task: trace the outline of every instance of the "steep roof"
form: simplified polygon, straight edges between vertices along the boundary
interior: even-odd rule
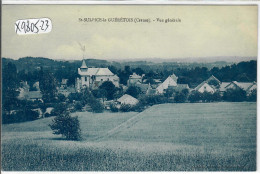
[[[177,83],[177,81],[178,77],[173,73],[170,77]]]
[[[87,68],[84,58],[82,61],[82,64],[80,68],[85,69],[83,68]]]
[[[100,76],[99,75],[101,76],[102,75],[115,75],[107,68],[89,68],[85,71],[82,71],[80,67],[78,70],[78,73],[81,75],[91,76],[96,75]]]
[[[119,102],[123,104],[133,104],[131,105],[136,104],[139,102],[136,98],[135,98],[127,94],[125,94],[117,100]]]
[[[95,75],[115,75],[107,68],[99,68]]]
[[[234,85],[235,84],[240,88],[246,91],[252,86],[255,84],[251,82],[247,83],[249,82],[241,82],[233,81]]]
[[[212,80],[215,80],[219,83],[221,83],[220,80],[218,80],[213,74],[211,77],[206,80],[206,82],[208,82]]]
[[[163,82],[163,83],[159,85],[156,89],[159,93],[163,93],[163,90],[167,89],[169,86],[177,86],[177,84],[175,80],[170,76]]]
[[[211,88],[215,90],[215,87],[213,85],[209,85],[207,81],[204,81],[195,88],[194,89],[194,90],[198,90],[205,84],[206,84],[211,87]]]
[[[220,85],[219,90],[221,91],[225,91],[227,86],[231,83],[229,82],[222,82]]]

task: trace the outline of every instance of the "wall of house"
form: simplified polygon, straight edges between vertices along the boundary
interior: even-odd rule
[[[215,92],[213,88],[206,83],[202,86],[201,85],[201,89],[200,87],[198,91],[202,93],[204,92],[208,92],[213,93]]]

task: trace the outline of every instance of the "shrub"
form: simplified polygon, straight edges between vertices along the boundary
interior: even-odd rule
[[[185,92],[177,92],[174,98],[174,102],[179,103],[184,103],[187,99],[187,93]]]
[[[257,100],[257,91],[255,88],[249,95],[247,98],[248,101],[256,102]]]
[[[128,104],[122,104],[120,108],[120,111],[123,112],[128,112],[132,111],[132,106]]]
[[[80,140],[81,138],[81,133],[80,124],[78,118],[79,117],[73,117],[68,113],[70,112],[65,112],[57,116],[52,120],[52,124],[49,124],[50,128],[53,130],[53,134],[57,135],[61,135],[65,137],[68,140]]]
[[[236,102],[240,102],[245,101],[247,97],[246,96],[246,92],[244,90],[240,89],[228,89],[225,93],[224,91],[223,99],[227,101]]]
[[[89,103],[90,106],[92,110],[92,112],[98,113],[102,113],[104,110],[104,105],[98,100],[93,98]]]
[[[144,105],[142,104],[144,103],[139,102],[139,103],[132,107],[132,111],[139,112],[141,112],[145,110],[146,106]]]
[[[26,109],[13,112],[14,113],[8,113],[4,112],[2,115],[2,122],[3,124],[14,123],[29,121],[31,121],[35,120],[39,118],[39,113],[36,111],[32,111],[34,110],[28,109],[26,107]]]
[[[111,103],[110,106],[110,110],[113,112],[118,112],[119,110],[117,106],[115,105],[117,104]]]
[[[192,103],[194,103],[199,101],[203,99],[203,94],[197,91],[194,91],[189,95],[188,100]]]
[[[81,111],[83,107],[83,104],[80,102],[76,102],[74,106],[75,111]]]
[[[65,103],[57,103],[54,108],[51,112],[51,115],[56,115],[56,116],[61,114],[67,110],[67,104]]]

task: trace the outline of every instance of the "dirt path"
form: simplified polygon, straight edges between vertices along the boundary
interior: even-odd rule
[[[101,141],[113,135],[120,133],[122,131],[131,127],[142,119],[145,118],[143,117],[149,114],[145,114],[143,113],[149,112],[155,107],[151,107],[142,112],[135,115],[129,119],[124,122],[120,124],[114,128],[110,130],[101,136],[95,138],[94,140],[97,141]]]

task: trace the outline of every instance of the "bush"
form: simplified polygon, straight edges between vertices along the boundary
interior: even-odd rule
[[[189,95],[188,100],[192,103],[193,103],[203,100],[203,94],[197,91],[194,91]]]
[[[12,113],[6,113],[6,112],[2,114],[2,123],[5,124],[12,123],[16,123],[28,121],[32,121],[38,119],[39,117],[39,113],[36,111],[34,111],[30,109],[26,109],[22,110],[16,111]]]
[[[257,100],[257,91],[255,88],[249,95],[247,98],[248,101],[256,102]]]
[[[128,104],[122,104],[120,108],[120,111],[123,112],[128,112],[132,111],[132,106]]]
[[[166,97],[162,95],[150,95],[146,96],[142,96],[144,97],[140,98],[140,101],[139,101],[141,105],[146,106],[150,105],[151,106],[157,104],[167,103],[168,100],[167,97]]]
[[[57,135],[61,135],[65,137],[68,140],[80,140],[81,138],[81,133],[80,124],[78,118],[79,117],[71,117],[71,116],[68,111],[63,113],[57,116],[52,120],[52,124],[49,124],[50,128],[53,130],[53,134]]]
[[[132,111],[139,112],[141,112],[145,110],[146,108],[145,104],[144,106],[143,103],[139,102],[139,103],[132,107]]]
[[[186,92],[185,88],[182,92],[178,92],[176,93],[174,98],[174,102],[179,103],[184,103],[187,99],[188,92]]]
[[[247,99],[246,95],[246,91],[245,91],[241,89],[228,89],[225,93],[224,91],[223,99],[227,101],[236,102],[241,102],[246,100]]]
[[[83,104],[80,102],[76,102],[74,106],[75,111],[81,111],[83,107]]]
[[[104,111],[104,107],[102,103],[98,100],[93,98],[89,103],[90,106],[92,110],[92,112],[98,113],[102,113]]]
[[[51,115],[57,115],[55,116],[60,115],[67,110],[67,104],[65,103],[57,103],[54,108],[51,112]]]
[[[110,110],[113,112],[118,112],[119,110],[116,105],[117,104],[111,103],[110,106]]]

